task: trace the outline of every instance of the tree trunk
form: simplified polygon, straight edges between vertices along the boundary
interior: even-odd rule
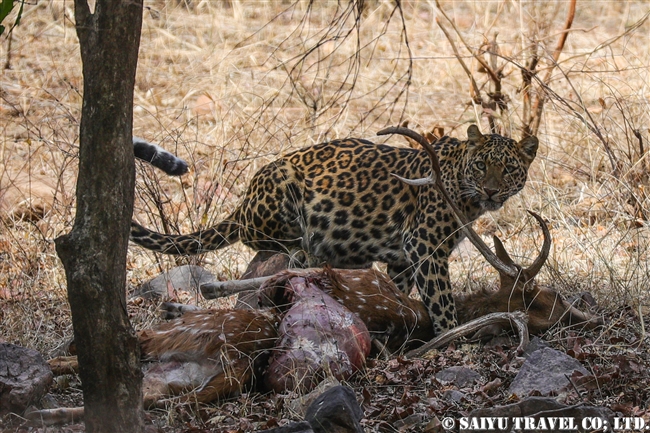
[[[76,193],[77,209],[72,232],[56,239],[56,249],[65,269],[84,398],[86,432],[143,432],[143,408],[141,390],[142,375],[139,364],[139,349],[136,337],[127,316],[125,290],[126,256],[134,195],[134,159],[131,137],[132,129],[133,93],[142,20],[142,0],[97,0],[93,13],[85,0],[75,0],[76,28],[80,43],[84,82],[82,114],[80,128],[79,170]]]

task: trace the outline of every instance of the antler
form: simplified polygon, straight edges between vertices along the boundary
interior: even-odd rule
[[[377,135],[397,134],[406,136],[416,141],[422,145],[431,160],[432,168],[432,173],[429,177],[420,179],[405,179],[399,176],[392,174],[403,182],[412,186],[434,185],[440,192],[452,210],[455,219],[470,240],[490,264],[500,272],[513,278],[517,278],[521,270],[513,263],[507,264],[494,254],[477,233],[471,228],[471,224],[468,219],[451,198],[446,190],[441,178],[440,164],[433,146],[422,136],[416,132],[408,128],[402,127],[389,127],[378,132]],[[475,125],[471,125],[468,129],[468,135],[481,135]]]
[[[497,324],[502,325],[514,325],[517,329],[519,336],[520,343],[517,348],[517,353],[521,354],[529,342],[529,336],[527,324],[528,320],[525,314],[519,310],[514,312],[503,312],[491,313],[477,318],[466,323],[460,325],[434,338],[425,344],[406,353],[404,357],[409,358],[419,357],[433,349],[440,348],[461,337],[473,334],[489,326]]]
[[[548,258],[551,246],[551,236],[547,225],[542,217],[534,212],[528,211],[538,222],[543,232],[543,236],[544,238],[543,242],[542,249],[539,255],[529,267],[523,271],[531,278],[537,275]]]
[[[438,159],[434,149],[426,138],[415,131],[403,126],[398,127],[390,127],[379,131],[376,135],[383,135],[396,134],[403,135],[416,141],[421,145],[427,153],[431,161],[433,170],[432,174],[428,177],[419,179],[407,179],[392,173],[392,175],[404,183],[415,186],[430,185],[437,185],[441,176],[440,171],[440,167]]]
[[[543,244],[540,253],[530,266],[521,271],[525,278],[524,284],[525,283],[533,279],[537,275],[548,258],[552,242],[550,233],[547,224],[541,216],[534,212],[528,210],[528,213],[536,219],[542,230],[543,234]],[[508,254],[499,238],[493,235],[493,241],[495,246],[496,254],[502,261],[510,265],[517,266]]]

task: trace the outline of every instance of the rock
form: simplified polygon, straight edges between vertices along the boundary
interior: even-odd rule
[[[462,401],[467,399],[466,394],[460,391],[451,389],[443,392],[443,399],[455,403],[459,403]]]
[[[435,375],[436,379],[443,385],[452,384],[460,388],[465,388],[475,383],[480,379],[480,375],[473,370],[466,367],[458,366],[454,366],[442,370]]]
[[[473,410],[468,415],[468,420],[481,418],[485,419],[495,417],[507,418],[507,422],[504,428],[480,429],[472,429],[477,432],[490,432],[535,431],[542,431],[551,433],[571,431],[584,432],[593,430],[584,430],[580,421],[587,418],[598,418],[612,426],[614,414],[609,408],[585,405],[575,406],[566,406],[549,397],[527,397],[519,402],[507,405]],[[512,419],[531,416],[534,428],[525,430],[523,423],[515,430],[516,425]],[[557,419],[563,418],[568,422],[573,422],[573,425],[551,425],[552,419]]]
[[[545,341],[536,336],[532,338],[528,344],[524,349],[523,356],[527,357],[532,353],[540,349],[544,348],[548,348],[549,346]]]
[[[351,388],[344,386],[335,386],[322,393],[308,408],[306,412],[305,419],[312,427],[314,433],[364,433],[359,421],[363,418],[363,412],[356,399],[354,392]]]
[[[341,386],[340,382],[336,379],[332,377],[327,377],[316,386],[313,390],[306,394],[300,395],[293,399],[289,402],[285,403],[291,412],[292,413],[300,414],[303,419],[308,407],[322,394],[329,389],[337,386]]]
[[[53,380],[53,375],[48,364],[44,360],[40,353],[34,350],[3,342],[0,346],[0,415],[11,413],[22,414],[28,406],[39,401],[48,390]]]
[[[182,290],[198,293],[200,285],[206,283],[216,281],[215,276],[202,267],[193,265],[183,265],[172,269],[142,284],[135,291],[134,296],[140,296],[146,298],[155,298],[159,297],[170,298],[174,298],[174,292]]]
[[[363,412],[356,399],[354,392],[351,388],[339,385],[330,388],[318,396],[307,408],[304,421],[293,423],[286,426],[265,430],[259,433],[364,433],[359,421],[363,418]]]
[[[538,392],[544,396],[555,394],[570,384],[567,377],[571,377],[572,373],[576,370],[587,376],[590,374],[577,360],[560,351],[551,348],[545,347],[530,353],[521,368],[519,372],[511,384],[509,392],[524,398],[534,391]]]

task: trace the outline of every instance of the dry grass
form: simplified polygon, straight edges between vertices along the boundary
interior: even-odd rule
[[[449,134],[464,138],[467,124],[479,120],[480,109],[471,105],[467,78],[434,18],[438,15],[433,1],[403,2],[403,17],[413,61],[411,71],[400,13],[390,1],[367,1],[357,35],[351,14],[343,23],[332,23],[333,16],[352,13],[330,1],[310,7],[308,2],[238,1],[191,1],[189,7],[182,2],[157,0],[146,2],[135,97],[134,132],[190,160],[193,171],[181,180],[165,178],[144,165],[138,171],[137,219],[151,227],[186,232],[219,220],[235,207],[253,173],[267,162],[292,149],[337,137],[356,136],[371,138],[382,127],[409,120],[411,125],[442,125]],[[567,293],[590,290],[604,308],[612,310],[628,305],[647,313],[650,278],[648,252],[650,248],[647,150],[650,109],[650,55],[647,49],[650,24],[640,21],[649,9],[644,2],[578,2],[578,10],[569,39],[548,87],[553,91],[538,134],[542,144],[525,190],[502,210],[485,217],[475,225],[484,234],[498,233],[510,251],[524,262],[535,257],[541,234],[524,210],[535,210],[549,220],[554,238],[554,249],[542,279]],[[74,213],[74,186],[82,81],[78,47],[73,22],[72,2],[52,0],[27,7],[21,24],[14,32],[9,68],[2,71],[0,91],[0,200],[3,213],[0,234],[0,315],[3,340],[39,349],[47,356],[52,355],[71,334],[63,271],[54,251],[53,239],[70,229]],[[566,4],[561,1],[525,3],[498,1],[441,3],[471,46],[477,47],[497,32],[502,56],[519,62],[532,34],[550,51],[563,24]],[[222,278],[238,277],[252,254],[245,247],[235,247],[205,256],[185,260],[203,264]],[[455,254],[452,273],[461,291],[496,277],[472,251]],[[134,246],[129,253],[129,280],[134,286],[176,263]],[[508,119],[500,119],[502,125],[513,125],[512,135],[518,138],[521,121],[520,73],[512,61],[504,67],[504,90],[511,99]],[[488,81],[467,58],[481,86]],[[7,59],[7,40],[2,40],[1,62]],[[24,206],[22,214],[7,207],[19,202]],[[306,57],[299,57],[318,42],[321,46]],[[390,144],[407,145],[400,138],[390,138]]]

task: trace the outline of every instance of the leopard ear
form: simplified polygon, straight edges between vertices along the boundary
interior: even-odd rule
[[[535,159],[539,143],[537,137],[533,136],[529,136],[518,143],[520,157],[527,163],[530,164]]]
[[[476,145],[480,145],[484,143],[485,139],[485,138],[481,133],[477,125],[473,124],[472,124],[467,128],[468,141],[473,143]]]

